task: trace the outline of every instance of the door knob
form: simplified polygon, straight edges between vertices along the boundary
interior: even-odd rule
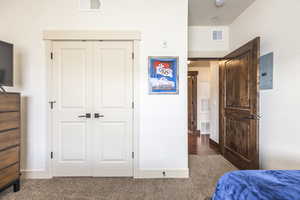
[[[103,115],[98,114],[100,113],[95,113],[94,116],[94,118],[103,118],[105,116]]]
[[[91,114],[89,113],[87,113],[84,115],[77,116],[80,118],[91,118]]]

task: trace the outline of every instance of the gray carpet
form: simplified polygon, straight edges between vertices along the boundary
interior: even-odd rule
[[[7,200],[203,200],[212,194],[216,183],[220,176],[229,171],[236,170],[235,168],[220,155],[202,156],[192,155],[194,156],[190,156],[189,166],[190,170],[190,179],[141,179],[119,178],[58,178],[47,180],[23,180],[20,193],[12,193],[12,187],[0,194],[0,199]]]

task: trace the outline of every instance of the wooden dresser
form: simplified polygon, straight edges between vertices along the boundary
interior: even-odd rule
[[[19,191],[20,187],[20,93],[8,93],[5,95],[0,93],[0,191],[1,191],[13,185],[14,192]]]

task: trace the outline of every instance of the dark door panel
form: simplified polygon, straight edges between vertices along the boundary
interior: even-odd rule
[[[227,56],[220,63],[220,142],[221,150],[225,158],[241,169],[259,169],[259,156],[258,149],[259,145],[258,141],[259,133],[258,127],[259,123],[259,87],[258,83],[259,73],[259,57],[260,39],[256,38]]]

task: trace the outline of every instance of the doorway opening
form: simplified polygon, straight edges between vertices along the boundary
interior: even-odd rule
[[[220,153],[218,145],[219,143],[219,59],[215,58],[190,58],[188,65],[188,124],[189,154],[204,155],[215,155]]]
[[[190,88],[197,86],[197,92],[200,94],[189,94],[189,99],[197,95],[197,100],[189,100],[189,119],[192,125],[195,123],[194,112],[197,112],[197,118],[200,122],[200,126],[190,126],[192,130],[189,130],[189,149],[191,153],[201,154],[211,150],[218,143],[219,150],[224,157],[233,164],[240,169],[259,169],[259,121],[260,117],[259,112],[259,82],[260,70],[259,66],[260,46],[260,38],[257,37],[229,54],[223,58],[217,60],[216,64],[208,59],[190,59],[189,71],[198,71],[198,73],[194,72],[192,74],[198,74],[196,79],[200,81],[195,85],[193,81],[189,80]],[[202,135],[208,135],[206,131],[209,132],[208,144],[201,142]],[[201,104],[194,110],[192,110],[194,102]],[[197,133],[196,129],[200,129],[200,136]],[[193,75],[188,78],[193,80]],[[190,92],[196,91],[189,88]],[[205,104],[203,99],[207,99]],[[198,142],[200,137],[200,143]]]

